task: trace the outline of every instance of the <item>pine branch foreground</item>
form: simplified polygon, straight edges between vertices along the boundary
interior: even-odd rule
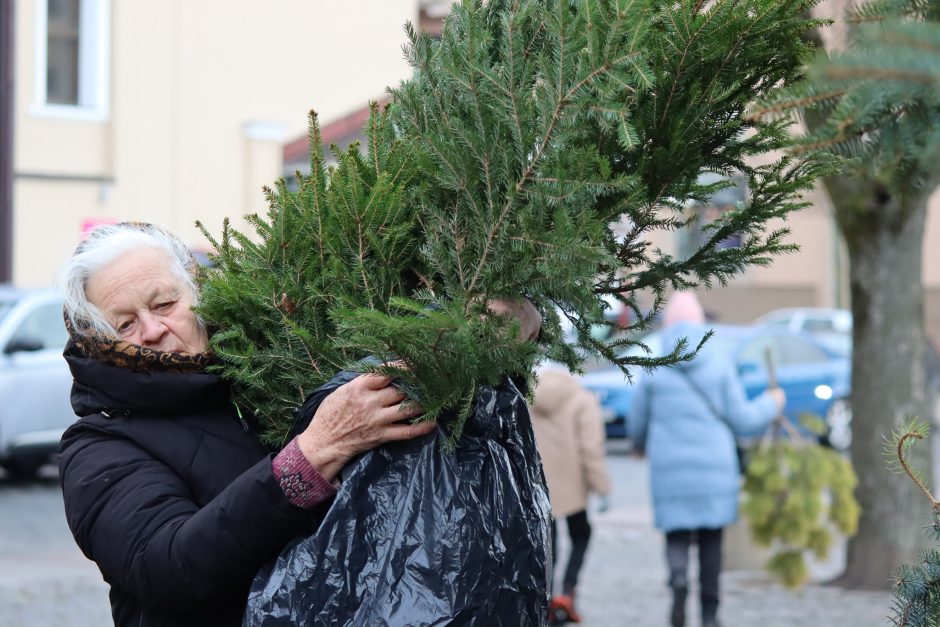
[[[793,152],[828,152],[848,158],[847,163],[854,174],[878,180],[893,193],[904,196],[932,191],[940,181],[936,165],[940,151],[940,3],[921,0],[873,0],[859,5],[850,12],[847,20],[854,24],[848,49],[829,55],[820,53],[809,66],[807,80],[776,92],[753,109],[752,116],[767,118],[784,111],[795,111],[815,119],[811,132],[804,136]]]
[[[890,619],[893,625],[900,627],[934,627],[940,615],[940,547],[926,549],[920,563],[900,566],[896,569],[893,590],[894,595]],[[926,529],[933,542],[940,542],[940,503],[930,491],[921,475],[910,464],[906,457],[913,444],[926,439],[931,427],[925,421],[914,420],[896,430],[890,439],[886,440],[884,453],[893,472],[907,474],[923,493],[932,506],[932,523]]]
[[[683,344],[666,357],[636,357],[623,354],[637,339],[596,340],[589,329],[605,324],[606,295],[638,313],[630,332],[644,331],[667,289],[724,283],[745,268],[794,249],[770,223],[805,205],[799,197],[830,165],[814,155],[755,160],[788,144],[787,119],[757,123],[746,118],[747,106],[800,79],[802,62],[811,51],[800,35],[819,23],[804,17],[812,2],[761,0],[725,2],[626,0],[467,0],[454,6],[438,42],[407,26],[410,42],[405,51],[414,69],[413,78],[390,90],[394,102],[382,112],[375,105],[365,131],[366,145],[333,152],[337,163],[328,167],[315,114],[310,123],[310,174],[298,176],[296,189],[279,180],[268,192],[268,214],[248,216],[254,233],[239,233],[226,222],[218,240],[199,224],[217,250],[216,267],[204,281],[199,313],[216,331],[210,340],[222,363],[217,369],[234,383],[238,405],[255,410],[269,443],[281,443],[305,394],[343,368],[392,374],[431,417],[457,415],[451,435],[455,443],[477,385],[496,383],[509,373],[527,373],[542,353],[577,369],[587,355],[603,357],[618,365],[651,367],[693,357]],[[682,211],[689,201],[703,201],[720,186],[699,184],[702,172],[739,173],[748,180],[749,200],[708,227],[709,241],[688,259],[675,259],[649,243],[655,231],[672,231],[688,223]],[[545,315],[539,344],[514,340],[515,324],[485,314],[488,299],[528,297]],[[655,295],[652,311],[639,308],[640,289]],[[576,327],[575,340],[562,335],[562,318]],[[744,241],[740,247],[721,247],[731,235]],[[626,236],[612,227],[626,223]]]

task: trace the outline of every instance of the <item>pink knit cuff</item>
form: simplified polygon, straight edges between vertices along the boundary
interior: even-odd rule
[[[336,488],[322,477],[318,471],[309,463],[301,451],[295,437],[289,444],[274,457],[272,464],[273,473],[285,495],[291,503],[301,508],[310,509],[332,497],[336,494]]]

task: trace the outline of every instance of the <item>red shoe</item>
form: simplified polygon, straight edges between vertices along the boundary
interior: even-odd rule
[[[562,624],[566,622],[580,623],[582,619],[575,609],[573,598],[567,595],[560,595],[553,598],[550,603],[549,612],[549,617],[550,623],[557,624]]]

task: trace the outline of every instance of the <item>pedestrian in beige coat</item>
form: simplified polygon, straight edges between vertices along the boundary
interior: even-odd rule
[[[590,492],[605,496],[609,493],[610,485],[605,463],[604,434],[601,407],[593,394],[582,387],[575,377],[560,368],[545,368],[539,373],[532,406],[533,426],[548,485],[553,515],[553,557],[555,553],[558,518],[565,518],[572,547],[563,578],[562,594],[553,597],[551,604],[551,615],[556,622],[580,622],[580,617],[573,606],[578,575],[583,563],[591,532],[586,510]]]

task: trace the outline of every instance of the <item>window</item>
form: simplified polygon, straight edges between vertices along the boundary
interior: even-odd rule
[[[824,350],[813,344],[794,336],[774,336],[756,337],[743,348],[738,357],[738,364],[749,363],[758,367],[766,372],[766,354],[769,349],[774,366],[790,366],[814,363],[823,363],[829,359]]]
[[[11,300],[0,300],[0,321],[11,311],[15,304],[15,300],[9,299]]]
[[[741,176],[728,177],[708,172],[699,176],[698,183],[702,185],[713,185],[724,182],[730,182],[731,186],[715,191],[704,204],[690,203],[686,209],[689,218],[694,215],[695,219],[686,227],[676,232],[678,256],[683,259],[691,257],[705,245],[714,233],[705,227],[721,220],[725,214],[741,207],[747,199],[748,193],[746,182]],[[715,245],[715,249],[740,248],[743,244],[742,234],[734,233]]]
[[[11,343],[21,342],[39,345],[44,349],[60,349],[64,347],[68,339],[68,335],[64,325],[61,305],[45,305],[30,313],[23,321],[17,329],[12,338]]]
[[[794,365],[826,362],[829,359],[824,350],[810,343],[798,338],[779,338],[781,365]]]
[[[80,0],[48,0],[47,24],[46,99],[49,104],[79,105],[78,95],[79,21]]]
[[[110,0],[36,0],[34,103],[30,113],[38,115],[94,120],[104,120],[108,117],[110,46]]]
[[[419,3],[419,16],[418,25],[420,30],[435,39],[440,40],[444,21],[450,12],[451,6],[450,0],[421,0]]]
[[[756,368],[761,371],[766,371],[767,350],[769,350],[772,359],[775,365],[779,365],[780,361],[780,353],[779,346],[774,337],[759,337],[749,341],[740,352],[737,359],[739,367],[745,364],[752,368]]]
[[[834,322],[831,318],[807,318],[804,322],[803,329],[810,333],[830,333],[835,331]]]

